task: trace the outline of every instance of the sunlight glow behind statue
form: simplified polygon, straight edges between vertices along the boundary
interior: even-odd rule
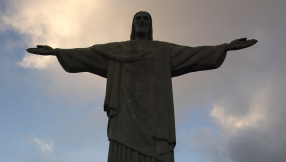
[[[213,46],[188,47],[160,41],[153,41],[152,19],[150,14],[143,11],[136,13],[133,19],[131,36],[130,41],[112,43],[97,45],[87,48],[65,49],[54,49],[48,46],[38,45],[37,48],[29,48],[27,51],[34,54],[45,55],[55,55],[65,71],[72,73],[81,72],[89,72],[107,78],[107,84],[104,108],[109,118],[108,125],[108,138],[110,142],[108,162],[174,162],[174,148],[176,143],[175,130],[174,109],[171,78],[192,72],[198,71],[215,69],[221,66],[225,58],[228,51],[246,48],[255,44],[257,40],[248,40],[245,38],[235,40],[229,43]]]

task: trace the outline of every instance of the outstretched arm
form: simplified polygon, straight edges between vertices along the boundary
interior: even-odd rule
[[[240,38],[242,39],[237,39],[227,44],[224,44],[216,46],[210,46],[190,47],[175,45],[173,47],[171,53],[171,57],[172,77],[173,77],[185,74],[191,72],[214,69],[220,67],[224,60],[228,51],[237,50],[249,47],[257,43],[257,40],[253,39],[252,40],[248,40],[245,38]]]
[[[56,55],[58,54],[56,49],[53,49],[52,47],[45,45],[37,45],[37,48],[29,48],[26,50],[30,53],[41,55]]]
[[[254,39],[248,40],[246,39],[248,38],[240,38],[242,39],[238,39],[234,40],[231,42],[227,44],[226,45],[226,49],[224,50],[229,51],[234,50],[238,50],[249,47],[257,43],[258,41]]]
[[[60,64],[61,64],[65,71],[72,73],[83,72],[90,72],[92,73],[106,78],[107,76],[107,59],[104,57],[98,52],[91,47],[90,48],[86,48],[64,49],[53,49],[52,47],[44,45],[37,45],[37,48],[28,48],[27,51],[33,54],[41,55],[45,56],[50,55],[57,56],[57,58]]]

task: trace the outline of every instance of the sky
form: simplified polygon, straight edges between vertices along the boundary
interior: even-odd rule
[[[286,162],[286,63],[285,47],[286,37],[285,27],[286,23],[286,1],[280,0],[239,0],[178,0],[174,1],[164,0],[122,0],[118,1],[112,0],[0,0],[0,162],[7,162],[90,162],[95,161],[102,162],[106,161],[108,152],[107,123],[108,119],[103,109],[106,82],[104,78],[88,73],[69,74],[64,71],[54,56],[40,56],[27,53],[25,49],[39,44],[48,45],[54,48],[79,48],[111,42],[116,42],[129,40],[131,29],[131,24],[134,14],[139,11],[147,11],[152,15],[154,40],[164,41],[188,46],[217,45],[230,42],[235,39],[242,38],[257,39],[258,43],[246,49],[228,52],[226,59],[221,67],[214,70],[191,73],[172,79],[175,110],[177,144],[175,148],[175,161],[206,162]]]

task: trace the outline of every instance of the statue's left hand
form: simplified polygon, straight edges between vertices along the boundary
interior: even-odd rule
[[[226,44],[226,51],[235,50],[237,50],[249,47],[257,43],[258,41],[254,39],[248,40],[246,39],[248,38],[240,38],[242,39],[238,39],[234,40],[228,44]]]
[[[30,53],[41,55],[57,55],[57,50],[52,48],[52,47],[45,45],[37,45],[37,48],[29,48],[26,50]]]

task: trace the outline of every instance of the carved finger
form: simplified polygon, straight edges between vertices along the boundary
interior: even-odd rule
[[[37,45],[37,48],[45,48],[47,46],[45,45]]]
[[[248,43],[252,45],[256,44],[258,41],[254,39],[250,40],[248,40]]]
[[[257,43],[257,40],[253,39],[247,41],[256,41]]]
[[[27,51],[27,52],[35,54],[38,54],[38,49],[36,48],[30,48],[26,49]]]
[[[255,44],[257,41],[247,41],[244,45],[243,47],[242,45],[242,49],[245,48],[249,47]]]
[[[248,39],[246,38],[239,38],[241,39],[237,39],[237,41],[246,41]]]

